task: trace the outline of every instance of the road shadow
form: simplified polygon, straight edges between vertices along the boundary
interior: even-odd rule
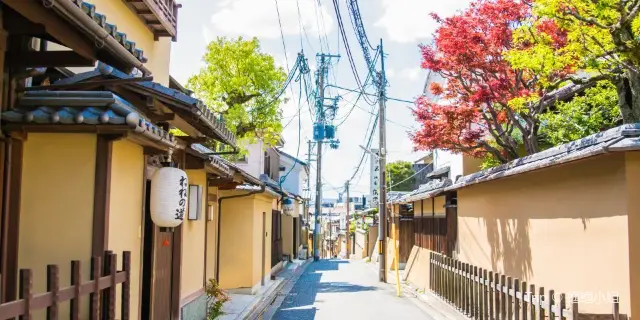
[[[280,308],[274,316],[273,319],[288,320],[297,320],[310,319],[314,319],[318,308],[312,307],[310,308],[305,308],[293,309],[295,308],[288,309]]]
[[[335,271],[339,270],[340,265],[343,264],[347,264],[350,262],[346,260],[331,259],[329,260],[321,260],[313,263],[310,267],[312,271]]]
[[[372,286],[366,286],[356,285],[345,282],[327,282],[323,283],[318,283],[316,292],[327,293],[346,293],[351,292],[374,291],[379,289]]]
[[[285,298],[272,319],[314,319],[316,314],[317,308],[313,305],[317,302],[317,293],[353,293],[378,290],[378,287],[357,285],[347,282],[321,282],[323,271],[334,271],[339,269],[341,265],[350,262],[343,260],[322,260],[312,263],[296,282],[293,288]]]

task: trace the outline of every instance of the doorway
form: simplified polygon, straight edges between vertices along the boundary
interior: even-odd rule
[[[299,218],[298,218],[293,217],[293,243],[292,258],[296,258],[298,256],[297,252],[298,246],[299,237],[298,232],[300,226],[299,225]]]
[[[171,292],[172,287],[173,239],[174,232],[161,232],[159,227],[154,224],[151,218],[150,209],[150,194],[151,180],[147,180],[146,184],[145,205],[144,234],[143,242],[144,244],[143,255],[142,286],[141,318],[158,320],[171,319],[171,309],[172,303]]]
[[[272,268],[279,263],[282,259],[282,242],[281,211],[277,210],[272,210],[272,249],[271,266]]]

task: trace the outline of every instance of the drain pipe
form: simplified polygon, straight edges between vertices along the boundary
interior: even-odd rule
[[[215,279],[219,284],[220,264],[220,244],[221,236],[220,238],[221,230],[222,206],[222,201],[228,199],[246,197],[248,196],[265,192],[265,185],[261,185],[259,190],[252,191],[239,195],[235,195],[223,197],[218,198],[218,210],[217,233],[216,256],[216,275]]]

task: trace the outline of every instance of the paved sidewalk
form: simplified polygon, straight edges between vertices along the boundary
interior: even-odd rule
[[[224,320],[256,319],[257,315],[261,313],[276,299],[278,295],[283,289],[283,287],[294,274],[298,270],[305,264],[306,260],[296,260],[287,264],[281,272],[277,274],[276,279],[268,281],[256,295],[232,293],[230,294],[231,300],[225,304],[223,310],[226,313],[219,319]]]
[[[397,297],[394,288],[386,284],[378,282],[376,275],[370,271],[370,266],[360,260],[321,260],[310,264],[283,300],[282,304],[272,318],[280,320],[331,319],[433,319],[428,313],[405,297]]]

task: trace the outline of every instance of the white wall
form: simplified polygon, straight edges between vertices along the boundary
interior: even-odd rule
[[[284,166],[285,170],[280,172],[280,176],[283,177],[288,173],[292,166],[294,166],[290,173],[286,177],[283,183],[284,189],[290,192],[294,193],[298,195],[304,195],[304,190],[308,176],[303,165],[297,163],[292,159],[286,156],[282,155],[280,157],[280,166]]]
[[[259,141],[246,147],[248,153],[246,161],[242,161],[234,163],[239,167],[255,177],[259,177],[260,175],[264,173],[264,150],[262,141]]]
[[[462,175],[463,171],[463,156],[460,154],[455,154],[448,151],[440,150],[434,150],[434,171],[443,167],[448,166],[450,167],[450,177],[454,182],[457,176]]]

